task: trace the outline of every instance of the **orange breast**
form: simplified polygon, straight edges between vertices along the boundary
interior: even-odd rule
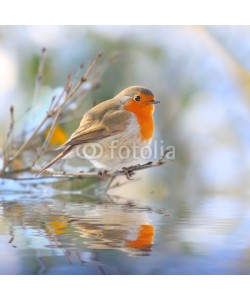
[[[154,131],[154,122],[153,118],[154,106],[152,105],[142,103],[138,103],[134,101],[130,101],[124,105],[124,108],[129,111],[134,113],[137,119],[140,129],[140,134],[139,138],[141,138],[141,141],[146,141],[152,139]]]
[[[152,139],[154,131],[154,123],[152,115],[149,118],[148,116],[146,117],[142,115],[136,115],[137,120],[140,128],[140,137],[142,141],[146,141]]]

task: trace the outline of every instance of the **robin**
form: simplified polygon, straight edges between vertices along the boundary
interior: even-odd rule
[[[78,128],[63,145],[58,148],[62,151],[36,175],[40,174],[59,160],[63,158],[70,158],[76,156],[90,160],[93,165],[97,168],[107,170],[107,169],[116,170],[128,167],[134,163],[138,163],[141,159],[141,152],[142,147],[149,145],[152,139],[154,132],[154,118],[153,120],[154,104],[159,103],[149,89],[139,86],[133,86],[127,88],[111,99],[103,102],[90,109],[83,117]]]

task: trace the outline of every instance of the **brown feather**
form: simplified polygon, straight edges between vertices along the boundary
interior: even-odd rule
[[[36,177],[41,174],[48,168],[58,161],[58,160],[62,158],[71,151],[72,146],[69,146],[60,153],[52,160],[41,170],[34,176]]]
[[[59,148],[59,150],[70,145],[77,145],[95,141],[112,136],[121,132],[125,129],[129,122],[132,113],[124,110],[108,110],[103,116],[100,120],[96,119],[96,116],[91,116],[87,113],[83,118],[85,122],[82,121],[78,129],[74,132],[66,143]]]

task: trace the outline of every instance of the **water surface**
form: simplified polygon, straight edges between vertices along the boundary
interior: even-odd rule
[[[72,191],[50,189],[38,184],[31,187],[24,184],[9,182],[1,182],[0,207],[0,274],[250,274],[250,262],[249,258],[250,240],[249,236],[250,220],[250,207],[249,202],[245,197],[226,194],[193,194],[180,201],[173,196],[169,195],[162,197],[152,192],[140,199],[128,199],[124,197]]]

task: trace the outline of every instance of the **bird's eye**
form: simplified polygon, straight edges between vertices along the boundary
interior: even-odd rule
[[[141,99],[141,97],[137,95],[134,97],[135,101],[140,101]]]

